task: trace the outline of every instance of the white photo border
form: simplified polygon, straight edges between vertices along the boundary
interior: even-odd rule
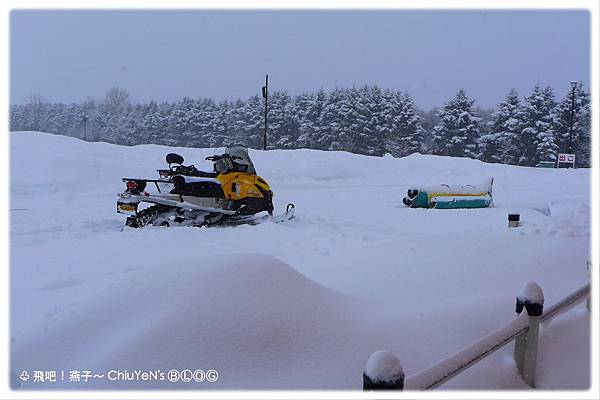
[[[147,10],[206,9],[262,9],[319,10],[340,9],[397,10],[408,9],[431,10],[520,10],[587,10],[590,14],[591,75],[590,90],[592,102],[592,176],[591,180],[592,202],[592,268],[591,365],[591,388],[586,391],[544,391],[540,390],[522,391],[456,391],[408,392],[316,391],[175,391],[169,390],[93,391],[12,391],[9,385],[9,249],[9,218],[8,214],[10,191],[9,134],[3,135],[1,149],[2,170],[4,174],[2,181],[4,185],[0,195],[3,212],[0,221],[3,227],[0,253],[3,257],[0,273],[0,356],[0,399],[104,399],[108,398],[129,399],[234,399],[305,399],[309,398],[330,399],[346,398],[351,399],[386,399],[399,398],[422,399],[477,399],[516,398],[531,399],[600,398],[599,383],[598,311],[599,221],[599,143],[599,64],[599,2],[582,0],[557,0],[535,1],[496,0],[484,1],[460,0],[451,2],[440,0],[407,1],[401,2],[385,0],[356,1],[311,0],[297,1],[246,1],[168,0],[145,1],[133,0],[93,0],[84,2],[71,0],[4,0],[0,6],[4,9],[0,17],[0,41],[3,57],[1,79],[4,92],[0,98],[0,121],[7,131],[9,126],[10,82],[9,68],[10,52],[10,14],[13,10],[36,9],[143,9]]]

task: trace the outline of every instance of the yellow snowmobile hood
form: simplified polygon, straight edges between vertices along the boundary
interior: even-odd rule
[[[220,183],[226,199],[231,200],[238,200],[246,198],[265,198],[264,193],[267,193],[271,191],[270,187],[264,179],[256,175],[240,172],[231,172],[227,173],[221,173],[216,178]]]

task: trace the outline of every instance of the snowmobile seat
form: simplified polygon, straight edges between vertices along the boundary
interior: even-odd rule
[[[182,165],[184,161],[184,159],[181,155],[174,153],[170,153],[166,155],[166,160],[167,164],[177,164]]]
[[[221,198],[225,197],[223,190],[220,183],[212,178],[192,178],[181,175],[175,175],[172,179],[174,186],[170,193],[186,196],[202,197]]]
[[[211,178],[215,178],[220,174],[216,172],[211,172],[201,171],[197,170],[195,175],[194,176],[198,177]]]
[[[210,172],[202,171],[198,170],[194,165],[186,166],[180,165],[171,168],[171,171],[176,174],[187,176],[200,177],[213,178],[219,174],[215,172]]]

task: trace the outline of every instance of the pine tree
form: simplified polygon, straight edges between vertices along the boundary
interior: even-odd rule
[[[499,103],[496,111],[491,115],[492,119],[490,122],[490,132],[482,137],[480,142],[481,154],[481,160],[489,162],[495,162],[509,164],[517,164],[521,153],[520,138],[521,129],[519,124],[522,117],[522,112],[518,94],[515,89],[511,89],[503,102]]]
[[[385,151],[384,147],[383,106],[383,94],[380,88],[365,86],[359,89],[353,88],[346,92],[345,100],[341,104],[341,112],[344,117],[344,126],[340,133],[340,141],[344,150],[359,154],[376,155],[383,155]]]
[[[295,114],[294,104],[286,91],[275,91],[269,97],[268,122],[268,148],[292,148],[296,147],[296,140],[298,131],[297,124],[297,120]]]
[[[44,97],[38,94],[34,94],[29,97],[28,102],[24,108],[26,130],[39,131],[47,131],[47,127],[48,111],[50,104]]]
[[[123,90],[119,89],[117,86],[108,91],[103,102],[99,106],[99,112],[97,118],[104,135],[104,139],[110,142],[120,144],[129,144],[126,132],[128,119],[131,108],[131,104],[129,100],[129,94]]]
[[[240,99],[238,99],[230,104],[230,109],[228,115],[229,136],[229,140],[230,144],[237,145],[246,145],[245,126],[244,122],[242,119],[242,113],[245,103]]]
[[[572,112],[572,106],[573,94],[570,90],[565,96],[558,106],[557,111],[558,119],[555,127],[556,135],[556,141],[561,153],[569,153],[569,144],[571,121],[573,116],[572,149],[576,156],[576,163],[580,166],[590,166],[591,157],[591,114],[589,93],[585,92],[583,85],[580,81],[575,88],[575,105],[573,115]]]
[[[223,101],[216,106],[212,116],[212,124],[213,128],[212,137],[208,141],[210,147],[225,147],[235,143],[234,136],[232,131],[231,118],[233,110],[233,105],[227,101]]]
[[[444,107],[439,111],[440,123],[434,127],[433,140],[436,154],[442,155],[475,158],[478,154],[477,144],[479,136],[479,122],[480,118],[476,116],[473,110],[474,100],[468,98],[465,92],[461,89],[454,98],[444,105]]]
[[[297,141],[298,147],[305,148],[319,148],[319,138],[322,133],[319,123],[326,101],[326,94],[322,88],[316,94],[308,93],[300,95],[295,98],[296,109],[298,121],[298,131],[299,135]]]
[[[26,114],[24,111],[24,106],[20,105],[10,105],[10,109],[9,126],[10,131],[21,131],[26,130]]]
[[[423,151],[423,141],[424,131],[422,127],[422,118],[419,114],[418,110],[412,98],[408,93],[404,94],[390,91],[386,93],[385,110],[385,124],[386,128],[385,147],[386,151],[397,157],[402,157],[417,152]]]
[[[423,139],[422,147],[425,154],[435,154],[435,145],[433,140],[434,128],[437,125],[442,121],[439,116],[440,108],[435,107],[427,112],[421,110],[420,115],[422,117]]]
[[[362,146],[356,149],[355,153],[371,155],[382,156],[386,153],[385,140],[390,135],[391,131],[390,116],[386,114],[386,110],[385,103],[387,99],[381,88],[377,86],[365,87],[363,98],[367,105],[366,109],[366,115],[363,115],[363,119],[366,123],[363,129]]]
[[[555,134],[554,127],[558,121],[555,112],[556,105],[552,88],[548,87],[543,89],[537,84],[530,95],[526,97],[523,109],[522,129],[521,133],[523,149],[518,164],[533,166],[542,161],[555,161],[557,156],[558,147],[555,142]]]
[[[579,111],[575,113],[573,129],[575,140],[575,146],[576,162],[579,167],[591,167],[592,156],[591,125],[591,107],[589,93],[581,94]]]
[[[249,98],[241,109],[240,112],[240,117],[241,125],[243,130],[240,142],[251,148],[259,149],[263,149],[264,110],[262,102],[259,96],[256,95]]]
[[[347,132],[347,116],[352,106],[349,103],[349,96],[346,89],[336,88],[330,93],[325,102],[322,113],[319,119],[319,130],[320,134],[315,143],[319,149],[336,151],[345,149],[343,144],[344,136]]]

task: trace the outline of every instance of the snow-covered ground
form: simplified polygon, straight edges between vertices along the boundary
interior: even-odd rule
[[[515,317],[514,302],[525,282],[534,281],[543,288],[547,307],[587,282],[586,263],[590,256],[590,171],[527,168],[483,163],[476,160],[418,155],[399,159],[307,150],[250,152],[259,174],[269,182],[275,193],[275,207],[281,211],[289,201],[296,204],[296,218],[285,224],[207,228],[149,228],[121,230],[125,217],[115,213],[116,194],[124,189],[121,177],[155,177],[168,152],[177,152],[201,169],[212,168],[203,158],[215,149],[170,148],[153,145],[126,147],[34,132],[11,132],[10,232],[11,248],[11,371],[15,377],[23,370],[87,370],[101,374],[111,370],[218,370],[219,377],[216,383],[177,383],[178,387],[201,389],[360,389],[366,361],[375,350],[389,349],[399,357],[407,376],[417,372],[479,339]],[[589,384],[589,315],[582,305],[542,327],[537,381],[540,388],[587,388]],[[494,176],[494,208],[474,210],[431,210],[406,208],[401,200],[410,185],[479,183]],[[511,344],[441,387],[466,389],[527,389],[515,369]],[[103,378],[81,383],[62,381],[55,383],[22,382],[25,388],[172,387],[168,382],[113,382]],[[520,212],[522,227],[508,229],[507,213]]]

